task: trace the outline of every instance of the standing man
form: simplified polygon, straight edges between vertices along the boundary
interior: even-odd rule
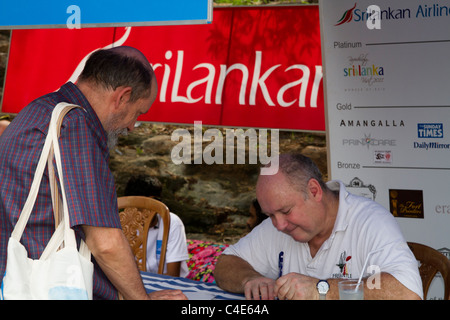
[[[337,283],[343,278],[358,278],[363,271],[363,265],[370,251],[379,250],[370,257],[368,265],[379,267],[378,280],[379,287],[371,288],[365,282],[365,290],[364,294],[366,299],[416,299],[423,298],[422,286],[417,261],[409,249],[393,216],[382,206],[368,199],[350,194],[342,183],[334,181],[325,184],[322,180],[322,175],[310,159],[301,155],[281,155],[279,161],[279,171],[273,175],[260,175],[256,187],[256,196],[263,212],[271,218],[264,221],[236,244],[227,248],[218,260],[215,270],[216,283],[225,290],[245,293],[246,299],[320,299],[339,299]]]
[[[90,56],[76,84],[69,82],[62,86],[57,92],[51,93],[32,102],[20,112],[0,139],[0,276],[5,272],[8,239],[27,197],[39,157],[45,140],[52,111],[60,101],[82,106],[69,112],[64,119],[61,129],[60,146],[71,226],[75,231],[77,238],[83,238],[91,251],[94,259],[94,276],[93,293],[94,299],[116,299],[119,291],[127,299],[185,299],[181,291],[161,291],[147,295],[129,245],[122,231],[118,213],[116,192],[113,177],[108,165],[110,148],[114,146],[120,134],[133,130],[137,118],[148,111],[157,96],[157,83],[152,67],[141,52],[131,47],[118,47],[110,49],[97,51]],[[40,256],[55,229],[48,176],[45,172],[38,197],[20,243],[26,247],[31,258],[35,259]]]

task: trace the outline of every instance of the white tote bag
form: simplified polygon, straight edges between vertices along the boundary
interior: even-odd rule
[[[93,271],[93,265],[90,260],[91,254],[85,243],[81,241],[80,250],[78,251],[74,232],[70,227],[68,209],[65,193],[62,172],[62,168],[58,138],[60,125],[65,114],[70,110],[78,106],[60,102],[53,111],[48,133],[28,197],[8,242],[6,271],[1,286],[1,298],[7,300],[56,299],[61,300],[74,299],[79,300],[92,299]],[[61,188],[62,206],[58,205],[57,192],[52,191],[52,197],[55,215],[59,207],[64,211],[60,222],[40,258],[36,260],[30,259],[25,248],[20,242],[23,233],[34,205],[46,164],[52,162],[54,153]],[[49,168],[51,183],[55,181],[53,168]]]

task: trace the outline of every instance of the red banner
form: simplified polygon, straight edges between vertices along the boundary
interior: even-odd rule
[[[144,121],[191,124],[199,120],[205,125],[215,125],[235,127],[257,127],[317,131],[325,131],[319,20],[318,6],[282,6],[278,7],[241,7],[215,8],[213,15],[213,23],[206,25],[195,25],[140,27],[30,30],[15,30],[12,34],[2,111],[6,113],[17,113],[27,104],[37,97],[56,90],[68,80],[75,82],[88,54],[100,48],[122,45],[134,46],[145,54],[154,67],[159,86],[159,95],[149,112],[138,120]]]

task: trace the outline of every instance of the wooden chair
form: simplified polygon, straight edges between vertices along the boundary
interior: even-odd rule
[[[437,272],[441,273],[444,283],[445,291],[444,296],[444,300],[450,300],[450,262],[448,258],[438,251],[432,248],[422,244],[412,242],[408,242],[408,245],[418,261],[420,262],[419,270],[422,280],[424,295],[425,300],[431,283]]]
[[[147,271],[146,266],[147,238],[150,223],[157,213],[161,216],[163,223],[163,235],[160,259],[158,269],[158,274],[163,274],[170,224],[170,214],[169,210],[165,204],[155,199],[141,196],[118,197],[118,203],[120,219],[123,231],[129,242],[136,259],[137,264],[140,271]]]

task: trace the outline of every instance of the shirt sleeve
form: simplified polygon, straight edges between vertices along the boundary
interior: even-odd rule
[[[176,262],[188,260],[189,258],[186,239],[185,230],[184,226],[181,220],[176,214],[170,213],[170,230],[167,249],[166,258],[166,263]]]
[[[279,248],[283,241],[277,237],[278,234],[270,219],[265,219],[261,224],[256,227],[248,234],[242,238],[235,244],[228,247],[222,254],[233,255],[241,258],[249,263],[257,272],[266,277],[274,279],[278,278],[278,262]]]
[[[417,294],[423,299],[423,291],[421,279],[418,268],[418,262],[409,248],[395,219],[391,214],[385,211],[378,211],[374,209],[361,225],[360,231],[361,241],[365,243],[364,247],[367,248],[364,253],[364,257],[367,257],[371,251],[378,251],[369,257],[367,266],[371,269],[374,274],[377,272],[384,272],[390,274],[406,287]]]

